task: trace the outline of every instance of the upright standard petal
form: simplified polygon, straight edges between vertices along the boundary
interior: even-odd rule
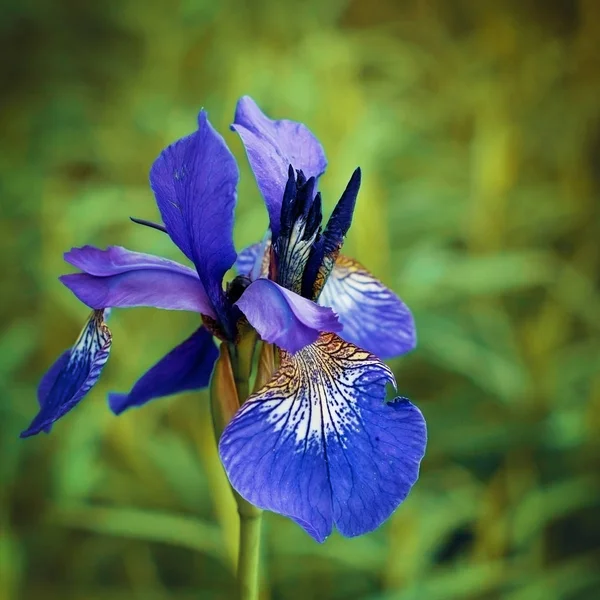
[[[232,237],[237,182],[239,175],[235,160],[222,138],[209,123],[206,112],[202,109],[198,118],[198,130],[166,148],[155,161],[150,172],[150,181],[164,222],[170,236],[180,248],[195,264],[197,271],[217,314],[223,318],[226,304],[222,287],[224,273],[233,265],[236,258]]]
[[[78,339],[70,350],[64,351],[42,379],[38,388],[38,398],[40,410],[28,428],[21,433],[22,439],[44,431],[49,432],[53,423],[78,404],[97,381],[108,358],[112,340],[111,334],[103,319],[105,310],[94,310],[90,316]]]
[[[384,359],[403,354],[415,348],[416,344],[416,331],[413,317],[409,309],[396,294],[379,281],[357,261],[340,255],[337,259],[331,273],[318,299],[319,305],[331,307],[338,315],[343,327],[340,337]]]
[[[187,339],[171,351],[145,373],[135,384],[130,392],[126,394],[116,393],[109,394],[109,405],[112,411],[118,415],[128,408],[135,406],[140,406],[153,399],[172,395],[186,391],[202,389],[208,385],[215,361],[218,355],[218,351],[214,343],[212,336],[204,327],[200,327]]]
[[[280,513],[293,519],[319,542],[323,542],[335,526],[344,535],[350,537],[367,533],[384,522],[405,498],[416,480],[426,444],[425,422],[419,410],[404,398],[385,403],[385,386],[394,379],[389,368],[374,356],[328,332],[293,356],[283,352],[280,368],[271,381],[244,403],[221,437],[219,451],[232,486],[247,500],[258,507]]]
[[[321,331],[333,332],[341,330],[341,326],[334,312],[330,309],[318,305],[281,286],[270,280],[261,278],[250,284],[236,304],[263,340],[276,345],[292,353],[317,340]]]
[[[148,306],[172,310],[186,310],[207,315],[214,318],[215,312],[202,283],[194,270],[175,262],[156,256],[130,251],[121,247],[113,246],[103,250],[90,246],[86,246],[79,248],[74,248],[65,254],[65,260],[85,272],[66,275],[59,278],[80,300],[92,308]]]
[[[265,116],[255,102],[249,96],[244,96],[238,102],[232,129],[240,135],[257,182],[266,204],[274,237],[278,237],[282,199],[288,177],[288,169],[291,164],[294,169],[303,171],[307,179],[311,177],[319,178],[325,170],[327,163],[322,146],[306,126],[297,122],[286,120],[272,120]]]

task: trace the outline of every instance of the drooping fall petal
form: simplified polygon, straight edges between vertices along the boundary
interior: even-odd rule
[[[197,390],[207,387],[218,352],[211,335],[204,327],[200,327],[187,339],[172,350],[147,371],[135,384],[129,393],[109,393],[109,405],[114,414],[120,414],[127,409],[134,406],[141,406],[153,399],[172,395],[186,391]]]
[[[108,358],[112,341],[112,336],[104,321],[104,310],[95,310],[90,316],[77,340],[71,349],[64,351],[42,379],[38,388],[38,399],[40,410],[27,429],[21,433],[21,437],[28,437],[44,431],[49,432],[54,422],[71,410],[80,402],[97,381]]]
[[[294,355],[283,353],[280,368],[271,381],[244,403],[221,437],[219,451],[231,484],[246,500],[257,506],[291,517],[319,542],[323,542],[335,526],[344,535],[350,537],[367,533],[380,525],[406,497],[417,478],[426,443],[426,428],[421,412],[403,397],[385,403],[385,386],[394,380],[390,369],[374,356],[330,333],[321,335],[317,342],[304,348]]]

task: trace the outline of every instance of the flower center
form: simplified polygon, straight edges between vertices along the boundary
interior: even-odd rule
[[[273,254],[275,261],[275,279],[280,285],[297,293],[302,293],[302,282],[305,268],[310,256],[311,249],[320,232],[322,217],[320,192],[315,195],[315,178],[311,177],[307,180],[302,171],[295,171],[290,165],[288,180],[284,193],[281,211],[280,231],[277,239],[273,240]]]

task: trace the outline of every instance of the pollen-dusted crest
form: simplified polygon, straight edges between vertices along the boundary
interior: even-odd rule
[[[272,510],[292,519],[318,541],[324,541],[335,527],[345,536],[361,535],[379,526],[406,497],[417,478],[426,443],[426,425],[420,411],[405,398],[386,399],[386,384],[396,385],[393,374],[381,360],[413,350],[416,342],[414,322],[408,307],[357,261],[340,254],[350,226],[361,183],[361,169],[356,169],[325,225],[319,181],[327,166],[323,148],[306,126],[292,121],[268,119],[249,96],[239,100],[232,129],[239,134],[269,214],[269,228],[260,242],[236,254],[232,238],[239,168],[223,139],[213,128],[204,109],[199,113],[197,130],[163,149],[150,170],[150,182],[162,219],[162,224],[132,217],[133,221],[167,234],[192,266],[113,245],[104,250],[87,245],[67,252],[64,259],[79,270],[60,279],[93,312],[76,344],[62,354],[43,378],[38,391],[40,410],[23,437],[49,430],[53,423],[77,404],[95,383],[108,357],[112,338],[102,318],[109,309],[141,306],[196,312],[201,322],[195,331],[141,376],[128,393],[110,393],[109,406],[116,415],[160,397],[210,386],[221,460],[238,499],[241,516],[248,507]],[[251,372],[259,349],[257,382],[251,394]],[[229,282],[224,277],[233,265],[239,274]]]

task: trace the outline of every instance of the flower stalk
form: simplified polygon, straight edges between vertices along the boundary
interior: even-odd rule
[[[249,503],[233,490],[237,505],[240,522],[240,533],[238,551],[237,580],[239,600],[258,600],[259,582],[260,540],[262,516],[262,510]],[[242,404],[250,394],[250,381],[255,350],[258,342],[258,336],[253,329],[249,328],[241,334],[237,344],[231,348],[233,357],[232,362],[233,374],[238,397]]]
[[[217,440],[238,409],[241,403],[246,400],[249,394],[254,355],[258,339],[256,332],[249,328],[242,333],[236,345],[222,342],[211,382],[211,409],[215,434]],[[237,506],[240,523],[237,569],[238,600],[254,600],[258,598],[259,565],[260,553],[260,537],[262,510],[247,502],[232,488]]]
[[[262,516],[262,511],[244,500],[240,495],[234,492],[236,499],[240,521],[240,533],[238,555],[237,578],[239,600],[258,600],[259,580],[260,540]]]

